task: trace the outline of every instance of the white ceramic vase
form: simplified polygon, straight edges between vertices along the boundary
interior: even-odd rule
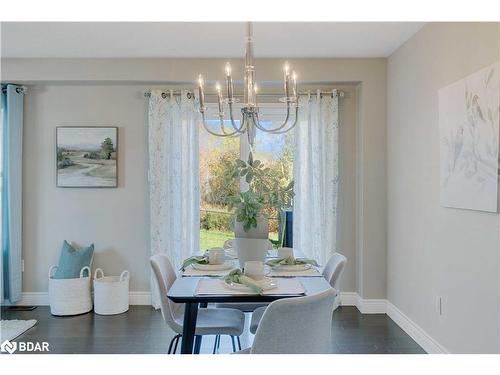
[[[260,261],[264,262],[266,258],[269,247],[269,239],[239,238],[235,238],[234,242],[234,246],[237,251],[240,268],[243,269],[247,261]]]
[[[242,223],[239,222],[235,222],[234,227],[235,239],[233,243],[238,255],[240,266],[243,270],[245,262],[250,261],[260,261],[264,262],[270,247],[269,236],[269,227],[268,220],[265,216],[260,216],[257,221],[257,228],[251,228],[247,233],[244,229]]]

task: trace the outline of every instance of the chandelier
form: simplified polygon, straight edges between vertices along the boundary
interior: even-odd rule
[[[201,114],[203,125],[207,132],[215,136],[222,137],[235,137],[247,134],[252,149],[254,142],[256,129],[269,133],[276,134],[281,134],[289,131],[296,125],[298,117],[298,104],[297,77],[294,71],[290,71],[290,66],[286,62],[283,69],[284,75],[284,96],[278,100],[284,103],[286,110],[286,114],[283,122],[279,126],[272,128],[264,126],[259,122],[259,110],[257,98],[257,85],[255,79],[255,68],[253,62],[253,34],[252,23],[248,22],[246,28],[246,46],[244,80],[244,91],[242,107],[241,111],[242,119],[239,125],[234,119],[233,111],[233,107],[239,100],[235,98],[233,88],[233,81],[231,73],[231,66],[228,61],[225,67],[226,79],[226,89],[227,97],[224,98],[220,84],[217,82],[215,87],[217,96],[219,124],[220,132],[210,129],[206,122],[205,115],[206,109],[205,102],[204,81],[201,73],[198,80],[199,102],[199,110]],[[230,126],[226,126],[224,119],[226,105],[228,110]],[[293,116],[290,112],[294,112]]]

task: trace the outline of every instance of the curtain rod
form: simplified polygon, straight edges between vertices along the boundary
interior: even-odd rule
[[[265,93],[257,95],[260,97],[276,97],[283,96],[283,93]],[[317,91],[313,90],[298,92],[299,95],[306,95],[313,94]],[[345,92],[341,90],[337,90],[338,96],[340,98],[345,98]],[[332,91],[320,91],[320,95],[332,95]],[[174,90],[173,93],[174,96],[180,96],[182,91],[178,90]],[[171,93],[167,91],[162,92],[162,95],[165,99]],[[190,100],[192,95],[193,99],[195,96],[193,92],[188,91],[187,94]],[[144,97],[151,97],[151,92],[149,91],[144,92]],[[218,94],[214,92],[213,93],[209,92],[204,94],[207,96],[215,96]],[[243,95],[234,94],[234,98],[235,97],[243,98]]]
[[[25,86],[20,86],[15,88],[17,93],[26,94],[28,92],[28,88]],[[7,89],[6,87],[2,87],[2,93],[4,93],[8,90]],[[7,85],[6,83],[5,86]]]

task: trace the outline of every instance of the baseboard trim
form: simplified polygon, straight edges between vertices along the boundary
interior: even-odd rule
[[[341,305],[346,306],[355,306],[363,314],[387,314],[391,319],[429,354],[449,354],[450,352],[417,324],[408,317],[392,303],[385,299],[364,299],[355,292],[344,292],[340,294],[341,296]]]
[[[387,301],[384,299],[363,299],[358,294],[358,300],[357,298],[356,306],[362,314],[385,314],[387,309]]]
[[[341,305],[346,306],[356,306],[361,313],[369,314],[370,313],[385,313],[385,300],[367,299],[362,299],[356,292],[343,292],[340,294],[341,300]],[[22,295],[22,300],[14,304],[22,306],[29,305],[36,305],[40,306],[49,305],[48,293],[44,292],[24,292]],[[129,301],[130,305],[151,305],[151,293],[148,291],[131,291],[129,294]]]
[[[384,299],[364,299],[360,297],[357,293],[353,292],[340,292],[341,300],[341,306],[355,306],[361,313],[366,314],[386,314],[386,305],[387,301]]]
[[[48,293],[44,292],[22,292],[22,299],[18,302],[11,305],[25,306],[29,305],[44,306],[49,305],[49,298]],[[129,292],[129,305],[151,305],[151,293],[148,291],[137,291],[135,292]]]
[[[130,305],[151,305],[151,292],[145,291],[143,292],[129,292],[129,301]]]
[[[428,354],[449,354],[450,352],[433,338],[429,334],[413,321],[394,305],[391,302],[387,301],[387,314],[393,321],[425,350]]]
[[[358,294],[354,292],[341,292],[340,295],[340,301],[342,306],[356,306],[358,297]]]
[[[23,292],[21,301],[15,302],[17,303],[9,304],[10,305],[24,306],[31,305],[40,306],[49,305],[49,302],[48,293],[44,292]]]

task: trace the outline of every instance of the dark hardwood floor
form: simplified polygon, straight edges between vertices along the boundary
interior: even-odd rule
[[[47,341],[50,345],[50,353],[80,353],[84,354],[125,353],[166,353],[170,339],[175,335],[165,324],[160,313],[147,306],[131,306],[127,313],[111,316],[102,316],[92,313],[71,317],[52,317],[48,306],[41,306],[32,311],[13,312],[2,309],[2,319],[35,319],[39,322],[15,341]],[[425,353],[421,347],[402,330],[385,314],[362,315],[355,307],[340,307],[334,312],[333,323],[333,353],[380,354],[384,353],[399,354],[410,354]],[[214,337],[205,336],[202,343],[201,353],[212,353]],[[228,353],[232,351],[230,338],[222,336],[220,353]],[[241,339],[243,348],[250,347],[253,337],[247,329]],[[248,313],[247,326],[250,317]]]

